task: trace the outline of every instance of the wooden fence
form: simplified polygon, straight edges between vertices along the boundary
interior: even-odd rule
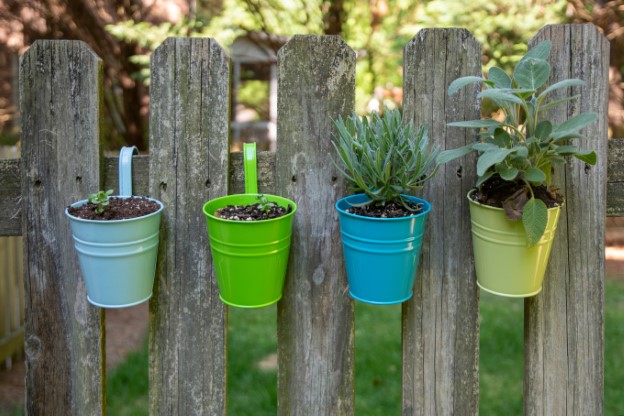
[[[12,366],[12,359],[23,352],[24,338],[24,289],[22,263],[22,238],[18,236],[0,236],[0,368],[4,362],[6,367]],[[19,157],[19,146],[0,146],[0,160]]]
[[[29,414],[95,415],[104,413],[104,311],[88,305],[63,207],[95,190],[117,188],[116,159],[103,157],[99,145],[102,93],[102,61],[79,41],[37,41],[20,60],[20,84],[22,123],[22,160],[0,162],[0,234],[24,236],[26,303],[27,410]],[[208,199],[243,190],[241,155],[228,153],[229,58],[212,39],[169,38],[152,55],[149,156],[135,156],[134,193],[153,196],[165,203],[155,291],[150,303],[149,342],[149,413],[222,415],[226,413],[227,308],[218,300],[201,205]],[[347,292],[335,204],[347,189],[331,161],[332,119],[353,112],[355,91],[355,53],[337,36],[295,36],[278,53],[278,86],[277,153],[260,153],[260,191],[283,195],[298,203],[285,295],[278,305],[278,414],[283,415],[352,415],[354,411],[354,305]],[[559,107],[558,120],[583,111],[597,111],[601,118],[583,131],[591,139],[581,145],[598,151],[598,163],[594,168],[574,159],[557,174],[556,181],[567,195],[543,293],[525,301],[525,415],[599,415],[603,414],[604,229],[605,215],[623,215],[624,178],[622,141],[607,141],[608,41],[591,25],[556,25],[543,28],[531,43],[552,39],[552,80],[576,77],[588,82],[573,92],[583,94],[580,102]],[[432,204],[414,298],[403,305],[402,415],[474,415],[478,413],[479,291],[475,282],[466,194],[476,180],[474,155],[444,166],[423,194]],[[448,127],[446,122],[479,118],[477,88],[449,97],[446,92],[450,82],[461,75],[481,75],[481,45],[464,29],[424,29],[404,47],[404,112],[415,123],[429,123],[432,138],[444,148],[453,148],[475,140],[474,132]]]

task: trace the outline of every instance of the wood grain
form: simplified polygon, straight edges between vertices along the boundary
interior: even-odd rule
[[[69,225],[63,211],[67,205],[84,198],[100,186],[99,130],[101,113],[102,61],[81,41],[36,41],[20,60],[20,85],[22,133],[21,218],[24,241],[26,306],[26,413],[33,415],[91,415],[104,414],[104,342],[102,310],[89,305],[86,298],[86,289],[80,274]]]
[[[343,181],[331,162],[333,119],[351,114],[354,108],[355,82],[355,54],[338,36],[295,36],[278,53],[278,110],[276,168],[276,193],[293,200],[299,205],[295,218],[293,235],[284,295],[278,306],[278,415],[352,415],[354,411],[354,319],[353,301],[348,297],[337,214],[333,205],[345,192]]]
[[[542,291],[539,295],[525,300],[525,415],[603,415],[604,339],[604,244],[606,200],[607,150],[607,122],[609,43],[593,25],[555,25],[545,27],[531,42],[530,47],[548,38],[553,44],[550,60],[552,68],[550,82],[570,78],[581,78],[587,85],[553,94],[553,100],[565,95],[581,94],[582,99],[577,103],[560,106],[552,115],[554,122],[559,123],[580,112],[593,111],[599,114],[598,120],[583,130],[584,135],[593,139],[578,142],[582,149],[593,148],[598,156],[598,165],[591,167],[580,161],[573,160],[557,171],[553,181],[566,195]]]
[[[214,276],[202,206],[204,202],[227,194],[229,105],[229,59],[221,47],[212,39],[168,38],[152,55],[151,71],[149,193],[164,203],[155,292],[150,304],[149,346],[150,350],[150,415],[224,415],[226,411],[226,308],[219,298]]]
[[[414,297],[403,305],[403,415],[478,415],[478,362],[479,340],[478,304],[479,299],[473,265],[469,215],[466,194],[474,184],[476,175],[474,154],[444,165],[426,186],[422,196],[433,205],[428,219],[420,266],[415,285]],[[447,95],[448,86],[456,77],[481,74],[481,47],[474,37],[465,29],[426,29],[421,31],[404,47],[404,117],[416,125],[428,124],[430,139],[443,150],[457,148],[475,140],[474,132],[464,129],[448,127],[447,122],[478,119],[480,115],[476,87],[467,88],[452,96]]]

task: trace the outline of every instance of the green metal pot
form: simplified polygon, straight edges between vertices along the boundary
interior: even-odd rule
[[[246,205],[258,203],[255,143],[244,144],[245,194],[231,195],[214,199],[205,203],[203,209],[207,222],[207,227],[215,272],[221,300],[227,305],[245,308],[255,308],[267,306],[276,303],[282,296],[289,254],[293,220],[297,205],[291,200],[278,196],[263,194],[267,199],[285,208],[291,205],[292,211],[283,217],[267,220],[246,222],[222,219],[213,215],[218,209],[231,205]]]
[[[503,209],[484,205],[472,200],[470,196],[473,191],[468,194],[471,219],[472,237],[477,283],[480,288],[486,291],[497,295],[509,297],[529,297],[538,294],[542,288],[542,284],[549,256],[559,217],[560,207],[550,208],[548,212],[548,221],[545,233],[537,244],[531,247],[527,246],[527,238],[521,221],[510,221],[506,217]]]

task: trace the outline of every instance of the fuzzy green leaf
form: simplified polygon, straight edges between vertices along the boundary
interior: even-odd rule
[[[594,121],[598,118],[597,114],[593,112],[585,112],[577,115],[569,119],[560,125],[553,127],[552,137],[556,139],[560,138],[569,134],[576,133],[581,129]]]
[[[468,85],[476,83],[485,81],[485,79],[481,77],[475,76],[465,76],[467,77],[462,77],[455,80],[449,85],[448,92],[448,96],[452,95],[462,88]]]
[[[568,87],[575,86],[585,85],[585,81],[578,79],[566,79],[551,85],[539,94],[538,98],[542,97],[551,92],[555,90]]]
[[[578,159],[581,160],[588,164],[593,165],[595,165],[597,161],[597,156],[595,152],[590,150],[586,150],[588,151],[580,151],[573,155]]]
[[[472,144],[455,149],[446,150],[439,153],[436,159],[436,164],[439,165],[446,163],[457,158],[462,157],[469,153],[473,151]]]
[[[511,93],[506,92],[494,89],[489,89],[481,92],[478,96],[480,98],[489,98],[494,100],[506,102],[510,102],[516,104],[523,104],[524,102],[522,99]]]
[[[549,103],[545,104],[541,106],[540,111],[544,111],[551,108],[563,103],[580,98],[580,93],[579,95],[575,95],[570,97],[563,98],[559,100]]]
[[[480,120],[476,120],[466,121],[454,122],[448,123],[448,126],[456,127],[471,128],[484,128],[497,127],[502,126],[502,123],[496,120],[490,119],[484,119]]]
[[[531,168],[527,169],[523,176],[528,181],[534,183],[538,183],[540,184],[546,181],[546,177],[543,171],[540,169],[533,167],[529,167]]]
[[[545,183],[548,187],[551,183],[552,165],[548,162],[545,163],[539,167],[540,169],[544,174],[546,178]]]
[[[558,146],[555,150],[556,154],[557,153],[565,156],[577,154],[578,150],[577,146],[573,145],[567,145],[563,146]]]
[[[495,144],[489,143],[476,143],[472,145],[472,149],[480,152],[484,152],[498,149],[500,147]]]
[[[494,83],[494,88],[512,88],[512,80],[505,71],[497,67],[491,67],[488,72],[488,79]]]
[[[516,66],[514,70],[513,77],[514,81],[522,88],[532,89],[536,90],[546,83],[550,75],[550,66],[546,61],[529,57],[520,61]]]
[[[548,138],[551,133],[553,128],[551,122],[547,120],[544,120],[537,124],[535,131],[535,136],[540,139],[543,140],[547,138]]]
[[[516,167],[512,167],[500,171],[499,174],[502,179],[506,181],[513,181],[518,175],[519,171]]]
[[[494,165],[504,160],[513,150],[511,149],[496,149],[483,153],[479,158],[477,164],[477,176],[483,176],[488,169]]]
[[[530,58],[534,58],[544,60],[548,60],[552,46],[552,42],[550,40],[546,40],[541,42],[528,51],[526,55],[522,59]]]
[[[538,199],[532,198],[526,203],[523,209],[522,221],[526,234],[529,246],[533,246],[538,243],[545,232],[548,220],[548,211],[544,202]]]
[[[499,147],[507,147],[511,145],[512,141],[512,139],[508,132],[501,128],[496,128],[494,132],[494,143]]]

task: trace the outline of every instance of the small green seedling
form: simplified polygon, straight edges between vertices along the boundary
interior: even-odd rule
[[[275,203],[270,201],[263,195],[259,195],[257,198],[259,201],[257,205],[259,210],[265,213],[269,212],[271,208],[275,207]]]
[[[110,189],[106,191],[100,191],[96,193],[90,194],[88,197],[88,202],[97,205],[95,211],[98,215],[102,215],[104,213],[105,207],[109,205],[108,197],[114,192]]]

